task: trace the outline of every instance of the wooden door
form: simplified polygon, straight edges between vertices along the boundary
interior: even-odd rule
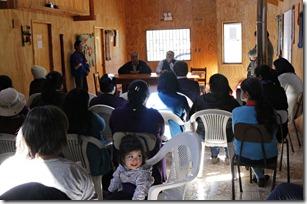
[[[54,69],[53,60],[52,47],[51,28],[51,24],[42,22],[32,22],[33,34],[33,51],[34,61],[33,59],[34,64],[42,66],[46,68],[47,72],[55,70]]]

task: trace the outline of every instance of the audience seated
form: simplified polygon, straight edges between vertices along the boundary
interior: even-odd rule
[[[1,91],[0,92],[0,133],[16,134],[24,121],[25,117],[28,112],[28,110],[26,106],[25,107],[26,103],[25,97],[24,95],[18,92],[13,88],[7,88]]]
[[[290,183],[286,183],[286,182],[278,185],[271,193],[267,198],[266,200],[304,200],[304,190],[303,186],[296,184]]]
[[[147,108],[144,103],[148,97],[149,93],[148,86],[146,82],[142,80],[135,80],[129,85],[128,92],[128,104],[122,107],[115,108],[112,113],[110,119],[109,124],[113,134],[116,132],[144,132],[153,133],[156,137],[156,144],[154,148],[150,153],[149,158],[153,157],[160,149],[162,145],[162,138],[161,138],[164,133],[164,122],[163,118],[159,112],[155,109]],[[153,166],[153,176],[155,180],[154,184],[160,184],[166,181],[166,157],[159,162]],[[113,157],[114,159],[114,164],[118,164],[118,152],[115,148]]]
[[[232,91],[230,87],[227,79],[224,75],[220,74],[214,74],[209,78],[210,91],[205,94],[201,95],[195,102],[192,107],[190,112],[190,116],[196,112],[201,110],[210,109],[219,109],[224,110],[230,112],[235,108],[240,106],[237,100],[231,95]],[[219,147],[210,147],[211,153],[212,163],[214,164],[218,162],[219,160],[218,156],[220,151]],[[198,124],[196,132],[198,134],[204,139],[205,135],[204,125],[200,119],[197,119]],[[231,120],[229,120],[226,131],[227,135],[227,141],[232,142],[234,137],[231,124]],[[229,164],[229,157],[227,147],[225,148],[226,158],[226,164]]]
[[[189,119],[189,115],[190,109],[186,97],[176,93],[179,92],[179,83],[175,74],[171,71],[163,71],[159,77],[158,81],[157,92],[152,93],[149,97],[146,104],[146,108],[153,108],[159,110],[167,110],[172,112],[178,116],[184,121]],[[173,121],[169,121],[170,129],[172,137],[179,133],[184,131],[184,128]]]
[[[53,187],[63,192],[72,200],[86,200],[93,199],[95,195],[94,185],[88,171],[76,163],[58,156],[67,144],[67,137],[68,121],[64,112],[54,105],[47,105],[45,106],[39,106],[31,109],[27,115],[25,120],[16,137],[16,154],[3,162],[0,167],[0,195],[16,186],[31,182],[37,182],[49,187]]]
[[[173,70],[176,75],[180,86],[179,91],[189,97],[193,102],[193,104],[200,95],[200,89],[199,84],[198,82],[187,78],[188,70],[188,66],[186,62],[184,61],[176,61],[174,65]]]
[[[47,72],[46,74],[46,69],[44,67],[37,65],[33,65],[32,69],[31,67],[31,72],[34,78],[32,82],[31,80],[29,92],[29,96],[30,96],[35,93],[42,93],[43,88],[46,78],[45,79]]]
[[[273,138],[271,142],[264,143],[264,147],[266,154],[267,162],[274,161],[278,155],[277,141],[276,137],[277,125],[277,117],[276,112],[269,101],[263,95],[263,87],[260,81],[257,78],[251,77],[242,81],[241,86],[241,96],[242,100],[246,101],[246,105],[233,109],[232,114],[232,128],[234,129],[236,123],[263,124],[269,133],[273,134]],[[242,151],[241,157],[241,161],[248,160],[257,160],[254,162],[258,162],[264,159],[263,156],[261,143],[251,143],[245,142]],[[265,187],[267,182],[270,178],[269,175],[264,175],[264,169],[258,168],[252,168],[255,176],[256,181],[259,187]],[[240,154],[241,142],[235,139],[234,140],[234,152],[235,156]]]
[[[71,200],[66,194],[59,190],[53,187],[49,187],[37,182],[29,182],[31,183],[27,183],[16,186],[6,192],[0,196],[0,200],[6,200],[4,201],[13,200]]]
[[[94,105],[101,104],[107,105],[115,108],[118,107],[123,106],[128,103],[128,101],[121,97],[115,95],[116,87],[116,78],[111,74],[105,74],[99,79],[100,89],[101,94],[98,94],[97,97],[96,97],[91,100],[89,105],[90,107]]]
[[[88,110],[88,104],[89,96],[88,92],[84,89],[79,88],[75,88],[70,91],[67,95],[64,101],[63,109],[66,114],[69,124],[68,133],[73,133],[82,135],[87,136],[92,136],[96,138],[106,145],[110,142],[101,134],[106,126],[104,119],[97,114]],[[109,152],[106,148],[100,149],[93,144],[89,143],[87,150],[87,154],[89,159],[90,167],[90,172],[92,176],[104,175],[112,170],[112,164]]]
[[[275,59],[274,64],[275,68],[281,87],[283,87],[286,93],[287,98],[288,106],[289,121],[292,121],[294,116],[294,110],[293,110],[297,100],[298,95],[304,90],[303,87],[303,83],[301,79],[295,74],[295,70],[291,63],[284,58],[280,58],[276,60]]]
[[[269,66],[265,65],[260,65],[255,68],[254,73],[256,77],[260,80],[263,87],[263,93],[264,95],[269,101],[272,105],[275,110],[283,110],[287,111],[288,107],[287,97],[285,92],[283,88],[279,85],[274,83],[272,71],[271,73],[271,69],[272,70]],[[284,136],[287,136],[288,132],[288,122],[286,122],[282,125],[283,129]],[[278,141],[281,142],[282,138],[281,133],[279,128],[278,128],[276,136]]]
[[[34,98],[30,106],[30,109],[37,106],[44,105],[55,105],[61,108],[63,104],[66,94],[63,90],[63,78],[62,74],[56,71],[50,71],[46,76],[46,80],[43,87],[42,94]]]
[[[132,52],[131,55],[131,61],[130,61],[126,63],[121,67],[118,70],[118,74],[134,74],[138,73],[149,74],[152,72],[151,68],[149,67],[145,61],[139,60],[139,53],[137,52]]]

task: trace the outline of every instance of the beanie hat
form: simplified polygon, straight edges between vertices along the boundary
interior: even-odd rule
[[[31,69],[32,74],[35,79],[45,78],[46,74],[46,69],[44,67],[37,65],[33,65]]]

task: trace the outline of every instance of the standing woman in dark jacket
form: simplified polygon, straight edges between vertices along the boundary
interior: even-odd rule
[[[237,100],[231,95],[232,91],[230,87],[227,79],[224,75],[220,74],[215,74],[210,77],[209,83],[210,87],[210,92],[200,96],[195,102],[192,107],[190,112],[190,116],[196,112],[201,110],[210,109],[219,109],[231,112],[235,108],[240,106]],[[219,152],[219,147],[210,147],[211,153],[212,163],[214,164],[218,162],[219,160],[218,156]],[[227,126],[226,135],[227,133],[227,141],[229,142],[233,141],[233,134],[231,125],[231,121],[229,119]],[[203,122],[198,119],[198,126],[196,131],[203,139],[205,136],[205,132]],[[227,153],[227,149],[225,149],[226,154],[226,158],[225,163],[228,164],[229,160]]]

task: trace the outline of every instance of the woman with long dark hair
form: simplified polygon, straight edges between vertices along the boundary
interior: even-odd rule
[[[260,124],[264,125],[269,133],[273,134],[273,138],[271,142],[264,143],[267,161],[275,160],[278,155],[278,147],[277,149],[278,142],[276,138],[277,126],[277,116],[276,112],[269,101],[263,96],[263,87],[260,81],[256,78],[248,78],[243,80],[241,84],[241,96],[242,100],[246,101],[246,105],[239,107],[235,108],[232,112],[232,122],[233,130],[236,123]],[[261,143],[253,143],[245,142],[243,147],[241,156],[241,160],[247,159],[248,160],[263,160],[263,157]],[[253,181],[258,182],[258,187],[264,187],[269,179],[269,175],[264,175],[263,169],[259,168],[252,168],[253,171],[256,177]],[[241,142],[235,139],[234,140],[234,151],[235,155],[240,155]]]

